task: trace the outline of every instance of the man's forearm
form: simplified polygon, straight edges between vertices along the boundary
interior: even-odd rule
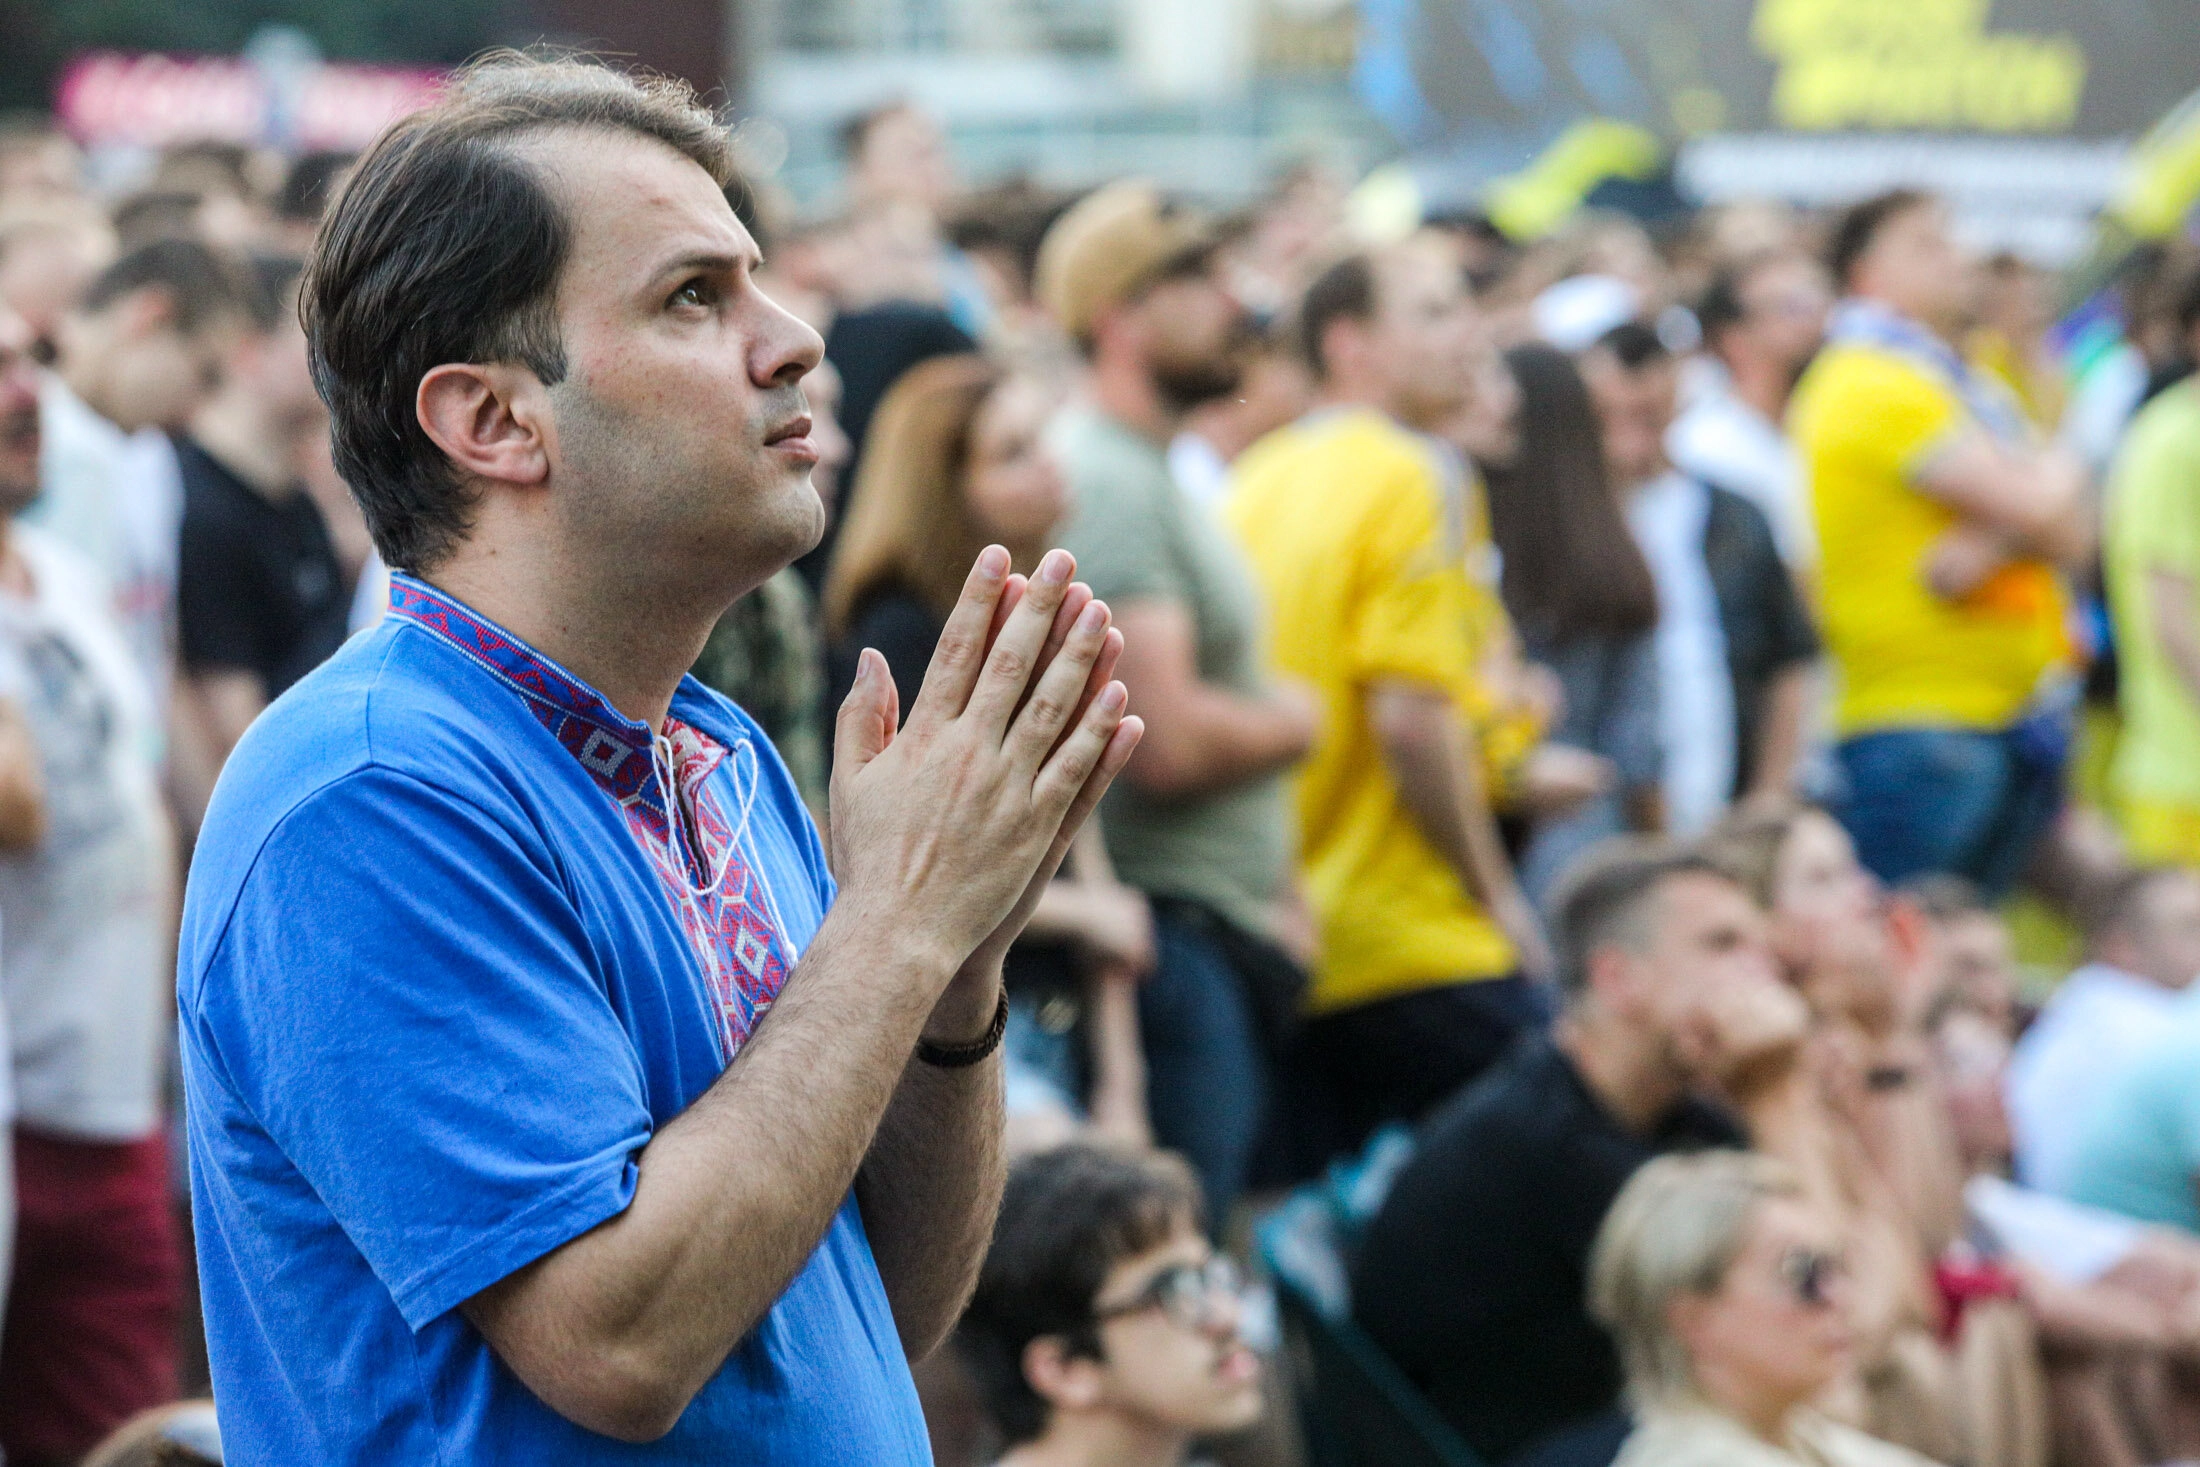
[[[909,1059],[855,1183],[873,1256],[879,1268],[905,1351],[913,1362],[930,1354],[947,1336],[967,1302],[988,1244],[1004,1181],[1002,1063],[998,1054],[975,1065],[953,1070]],[[998,977],[989,985],[973,985],[975,1002],[942,1032],[942,1042],[959,1043],[983,1033],[998,1001]]]
[[[1508,886],[1493,825],[1486,840],[1478,838],[1477,824],[1489,822],[1487,803],[1481,788],[1478,763],[1468,748],[1462,720],[1435,695],[1411,691],[1379,691],[1371,695],[1377,704],[1374,720],[1382,750],[1406,810],[1425,839],[1478,901],[1488,904]]]
[[[1376,687],[1368,692],[1370,718],[1404,807],[1435,851],[1453,869],[1465,890],[1483,906],[1514,946],[1520,969],[1530,974],[1545,974],[1553,963],[1541,927],[1512,873],[1481,778],[1481,761],[1470,744],[1471,732],[1447,696],[1438,690],[1399,684]]]
[[[878,974],[920,961],[883,928],[836,909],[735,1062],[707,1092],[643,1148],[634,1198],[622,1213],[469,1301],[466,1310],[512,1367],[563,1414],[594,1430],[632,1440],[660,1435],[778,1297],[813,1252],[868,1153],[928,1014],[936,983],[879,981]]]
[[[1806,727],[1815,680],[1815,663],[1797,662],[1781,670],[1766,687],[1761,702],[1755,767],[1751,772],[1748,795],[1774,797],[1792,794],[1805,746]]]
[[[1133,783],[1156,796],[1187,799],[1226,788],[1288,768],[1305,753],[1306,737],[1290,712],[1273,700],[1236,694],[1202,684],[1195,684],[1147,709],[1148,733],[1139,755],[1126,772]]]

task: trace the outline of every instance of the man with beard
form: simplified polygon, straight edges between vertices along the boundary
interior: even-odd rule
[[[1038,292],[1091,365],[1087,393],[1060,416],[1050,433],[1077,505],[1063,540],[1126,634],[1121,676],[1149,715],[1145,741],[1102,812],[1108,848],[1121,879],[1146,892],[1155,908],[1158,968],[1139,996],[1155,1138],[1194,1163],[1218,1229],[1243,1186],[1261,1125],[1266,1082],[1258,1013],[1247,995],[1269,995],[1260,1011],[1287,1018],[1296,1002],[1297,967],[1288,956],[1291,830],[1281,774],[1308,750],[1316,725],[1309,698],[1264,676],[1259,605],[1246,565],[1220,525],[1183,493],[1169,473],[1166,449],[1189,409],[1235,389],[1246,332],[1244,312],[1215,277],[1215,234],[1209,221],[1164,200],[1149,184],[1128,181],[1095,192],[1058,220],[1040,249]]]
[[[11,1463],[73,1463],[130,1415],[172,1398],[176,1389],[175,1318],[182,1278],[171,1213],[161,1070],[168,1008],[171,847],[151,757],[152,703],[103,581],[91,563],[48,532],[13,520],[39,492],[39,377],[29,358],[29,326],[0,306],[0,711],[0,996],[14,1044],[0,1087],[0,1116],[12,1111],[13,1175],[21,1215],[0,1346],[0,1450]]]
[[[1526,975],[1549,968],[1540,931],[1508,863],[1491,814],[1478,716],[1491,705],[1484,656],[1502,614],[1491,610],[1495,560],[1464,463],[1430,433],[1470,403],[1482,326],[1453,262],[1420,240],[1338,262],[1309,287],[1299,312],[1302,351],[1318,382],[1319,409],[1241,456],[1226,516],[1249,552],[1274,615],[1277,665],[1318,685],[1325,705],[1323,736],[1298,783],[1301,860],[1321,939],[1307,1022],[1291,1049],[1278,1132],[1300,1173],[1360,1144],[1385,1121],[1415,1121],[1491,1064],[1519,1030],[1542,1017],[1538,991]]]

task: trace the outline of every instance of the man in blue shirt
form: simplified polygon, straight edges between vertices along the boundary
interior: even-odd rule
[[[924,1463],[929,1454],[907,1367],[950,1329],[980,1261],[1000,1187],[999,962],[1073,835],[1140,735],[1111,672],[1121,639],[1059,551],[1025,584],[996,547],[979,559],[906,726],[875,652],[839,717],[831,850],[822,847],[769,743],[742,712],[683,676],[723,609],[816,541],[822,525],[799,379],[819,361],[818,338],[755,290],[756,249],[725,204],[726,138],[683,89],[581,64],[507,60],[468,72],[437,106],[399,123],[366,155],[321,235],[303,304],[338,457],[394,577],[391,616],[277,701],[242,740],[209,807],[187,899],[178,982],[202,1285],[224,1440],[231,1462]]]

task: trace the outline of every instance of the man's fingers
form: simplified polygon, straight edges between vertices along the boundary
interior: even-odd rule
[[[1074,728],[1086,715],[1093,701],[1112,679],[1124,646],[1124,638],[1121,630],[1111,625],[1104,636],[1100,653],[1096,659],[1072,713],[1069,728]]]
[[[1072,624],[1056,655],[1042,662],[1039,677],[1009,730],[1005,745],[1025,767],[1035,772],[1087,708],[1091,672],[1111,635],[1119,646],[1121,637],[1110,625],[1110,611],[1103,601],[1089,600]]]
[[[964,713],[981,723],[983,733],[999,742],[1015,710],[1036,678],[1040,654],[1068,589],[1075,562],[1065,550],[1049,550],[992,646],[966,702]]]
[[[1128,691],[1120,681],[1111,681],[1100,690],[1066,738],[1041,767],[1033,786],[1034,797],[1042,810],[1069,812],[1084,795],[1089,784],[1103,772],[1103,760],[1116,752],[1115,741],[1121,727],[1128,723],[1142,731],[1142,722],[1127,717]],[[1126,759],[1136,736],[1120,753]],[[1092,792],[1092,798],[1096,803],[1099,792]]]
[[[977,559],[935,648],[923,685],[911,714],[911,723],[938,724],[954,718],[964,710],[991,645],[996,612],[1010,585],[1010,556],[1002,546],[988,546]]]
[[[1028,588],[1028,578],[1019,573],[1012,573],[1008,578],[986,634],[985,649],[988,655],[1015,608],[1020,604]]]

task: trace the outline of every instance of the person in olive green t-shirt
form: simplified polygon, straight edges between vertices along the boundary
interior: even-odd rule
[[[2104,560],[2121,668],[2120,700],[2124,723],[2111,774],[2131,854],[2150,863],[2200,865],[2200,379],[2188,378],[2155,397],[2133,420],[2115,463],[2109,488]],[[2200,351],[2200,273],[2195,274],[2179,306],[2188,349]]]
[[[1315,719],[1311,696],[1263,676],[1259,605],[1240,553],[1215,520],[1172,481],[1164,455],[1186,411],[1235,387],[1243,312],[1215,277],[1213,228],[1196,214],[1167,206],[1150,186],[1127,182],[1097,191],[1062,217],[1043,243],[1036,274],[1041,295],[1091,364],[1085,401],[1064,410],[1049,435],[1071,487],[1074,509],[1059,541],[1078,558],[1078,573],[1111,608],[1125,641],[1117,673],[1146,722],[1146,740],[1100,812],[1103,833],[1118,876],[1153,901],[1158,964],[1139,996],[1155,1139],[1192,1161],[1218,1229],[1246,1182],[1265,1116],[1268,1058],[1277,1029],[1294,1018],[1303,978],[1291,954],[1292,837],[1283,774],[1310,747]]]

